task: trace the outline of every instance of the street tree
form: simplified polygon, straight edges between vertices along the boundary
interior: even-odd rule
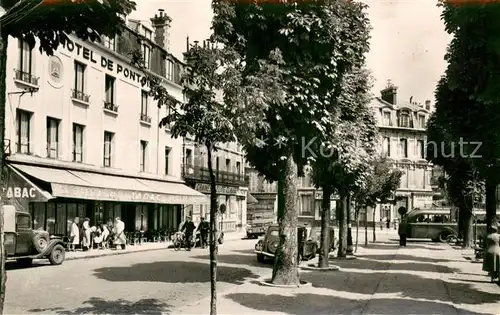
[[[364,209],[366,215],[368,207],[375,209],[376,205],[389,202],[393,198],[395,191],[399,188],[402,172],[393,166],[392,161],[383,155],[379,155],[370,161],[371,165],[370,170],[370,174],[367,176],[368,180],[356,193],[354,198],[358,209]],[[366,217],[365,224],[365,246],[368,246],[368,232],[367,225],[368,217]],[[375,231],[375,227],[374,225],[373,234],[373,241],[376,241]]]
[[[436,107],[427,124],[427,137],[428,141],[426,158],[434,164],[442,167],[447,175],[441,178],[441,187],[445,190],[448,200],[459,209],[458,231],[463,238],[463,247],[469,247],[472,243],[472,228],[474,200],[484,195],[484,177],[477,171],[483,162],[482,160],[473,158],[477,145],[472,145],[468,140],[469,135],[474,135],[475,129],[478,124],[471,119],[483,105],[471,99],[467,93],[457,89],[452,89],[447,76],[443,76],[439,81],[436,91]]]
[[[452,138],[457,139],[466,128],[471,132],[463,135],[466,143],[480,143],[477,151],[473,148],[466,153],[476,155],[470,161],[485,182],[486,208],[486,222],[489,228],[492,224],[496,215],[496,188],[499,182],[500,166],[499,162],[500,154],[500,110],[498,106],[498,100],[500,96],[500,74],[497,70],[500,60],[500,52],[496,47],[500,37],[500,23],[497,18],[500,13],[500,4],[471,2],[470,4],[460,4],[454,1],[442,1],[439,5],[443,7],[442,19],[445,25],[445,30],[453,36],[444,59],[449,63],[445,75],[447,93],[455,100],[460,99],[460,103],[454,103],[454,109],[461,114],[453,116],[458,119],[452,123],[456,128],[451,129]],[[474,125],[473,129],[469,128]]]
[[[332,121],[328,120],[330,102],[336,98],[343,74],[364,58],[368,39],[368,20],[362,4],[349,1],[312,1],[308,2],[284,1],[278,4],[255,3],[247,4],[240,2],[214,0],[213,5],[215,13],[213,27],[216,38],[224,44],[233,47],[245,60],[244,76],[250,75],[259,69],[258,59],[266,59],[275,54],[281,56],[282,61],[279,65],[285,100],[282,104],[272,104],[267,108],[264,121],[267,125],[256,131],[257,140],[244,141],[248,161],[267,179],[278,183],[278,221],[280,225],[280,244],[277,250],[273,272],[272,282],[276,284],[299,284],[298,268],[297,235],[298,214],[296,204],[297,194],[295,180],[298,175],[302,175],[304,167],[313,153],[304,149],[305,144],[329,130],[333,130]]]
[[[330,120],[334,122],[333,128],[322,135],[322,140],[316,144],[320,148],[314,148],[322,154],[311,158],[312,171],[312,179],[315,186],[323,191],[321,215],[321,242],[318,266],[323,268],[328,266],[329,245],[330,213],[330,202],[332,193],[338,192],[342,201],[336,211],[340,226],[339,239],[339,256],[344,257],[347,250],[348,237],[349,199],[351,189],[363,185],[370,156],[374,149],[373,144],[376,132],[373,116],[368,107],[371,98],[370,91],[372,84],[370,73],[366,69],[354,68],[343,76],[337,98],[330,103]]]
[[[150,88],[149,94],[157,103],[158,107],[166,107],[169,114],[160,121],[159,128],[169,124],[172,137],[191,138],[195,142],[206,147],[210,184],[210,232],[209,239],[210,261],[211,296],[210,315],[217,315],[217,293],[216,286],[217,280],[218,224],[219,208],[217,203],[216,178],[213,168],[213,155],[220,144],[237,141],[237,135],[242,132],[237,128],[246,128],[245,132],[252,133],[254,128],[260,125],[266,104],[273,102],[279,103],[280,91],[276,89],[275,79],[280,77],[274,65],[261,62],[261,69],[251,77],[246,78],[244,83],[241,79],[241,59],[236,52],[228,47],[224,47],[212,41],[208,40],[203,42],[202,46],[195,44],[184,54],[187,65],[181,80],[186,101],[180,101],[176,99],[169,93],[163,78],[154,75],[144,67],[144,59],[140,49],[132,50],[131,55],[131,63],[142,70]],[[233,124],[241,117],[246,117],[244,127]]]
[[[67,0],[3,0],[0,6],[5,12],[0,18],[0,139],[4,139],[5,125],[7,58],[8,36],[25,40],[32,49],[37,41],[41,52],[51,56],[60,44],[64,44],[68,39],[68,34],[73,34],[84,40],[95,41],[101,41],[101,35],[114,36],[120,33],[125,23],[123,17],[135,10],[135,2],[128,0],[105,0],[101,1],[95,0],[88,1],[80,0],[75,1]],[[0,314],[2,314],[5,296],[5,285],[6,281],[4,241],[3,208],[3,203],[0,199]],[[0,186],[4,188],[4,172],[5,154],[3,144],[0,153]]]

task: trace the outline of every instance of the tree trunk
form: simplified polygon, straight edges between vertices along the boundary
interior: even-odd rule
[[[273,270],[272,283],[279,285],[299,285],[298,262],[298,241],[297,228],[298,224],[297,199],[297,189],[296,185],[297,171],[297,167],[294,163],[291,154],[287,159],[283,169],[284,181],[284,188],[283,186],[285,200],[284,205],[284,210],[281,217],[278,218],[279,224],[280,243],[276,252],[275,262]]]
[[[347,205],[348,201],[346,192],[340,194],[339,207],[337,208],[338,212],[339,229],[339,233],[338,258],[347,257],[347,232],[348,228],[347,224],[347,218],[348,212]]]
[[[373,209],[373,243],[377,242],[376,241],[376,229],[375,218],[376,206],[374,206]]]
[[[496,224],[496,182],[495,182],[491,179],[487,178],[485,182],[486,198],[486,217],[487,231],[495,222]]]
[[[355,218],[356,222],[356,233],[355,250],[353,251],[357,252],[359,239],[359,210],[356,206]]]
[[[469,206],[460,209],[461,215],[460,213],[460,218],[462,230],[462,234],[463,242],[462,247],[464,248],[468,248],[472,246],[473,236],[473,219],[472,212],[473,210]]]
[[[318,264],[318,268],[327,268],[329,265],[329,260],[330,242],[334,240],[330,240],[330,208],[331,200],[330,200],[332,192],[331,187],[326,185],[322,187],[323,193],[322,201],[321,222],[321,239],[320,252]]]
[[[365,247],[368,246],[368,225],[367,220],[368,222],[368,217],[367,213],[368,207],[365,207],[365,226],[364,224],[365,230]]]
[[[7,55],[8,35],[2,34],[0,36],[0,141],[1,145],[0,152],[0,188],[5,188],[4,181],[5,158],[4,153],[5,123],[5,118],[6,98],[7,94],[6,87],[6,71]],[[5,268],[6,254],[4,244],[4,223],[3,200],[3,193],[1,193],[0,200],[0,314],[3,314],[6,289],[6,283],[7,277]]]
[[[346,201],[347,215],[347,254],[352,256],[353,252],[353,242],[352,233],[351,214],[352,216],[351,209],[351,199],[349,194],[348,193]]]
[[[210,225],[209,246],[210,254],[210,272],[211,292],[210,315],[217,315],[217,291],[216,287],[217,281],[217,265],[218,229],[218,212],[217,201],[216,180],[212,165],[212,143],[207,143],[208,168],[210,177]]]

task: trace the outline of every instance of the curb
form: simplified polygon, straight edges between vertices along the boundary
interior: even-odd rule
[[[85,256],[69,257],[65,258],[65,261],[74,260],[91,259],[110,256],[114,256],[130,254],[142,252],[155,251],[170,249],[169,248],[167,244],[165,247],[155,248],[150,248],[140,249],[132,251],[116,250],[110,253],[106,253],[92,254]],[[242,240],[242,238],[236,238],[234,239],[226,239],[225,242],[230,242],[235,241]]]

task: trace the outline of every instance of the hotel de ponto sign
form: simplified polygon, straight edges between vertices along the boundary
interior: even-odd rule
[[[127,67],[123,65],[104,56],[100,55],[94,50],[76,42],[69,40],[64,44],[62,45],[65,49],[73,55],[80,57],[94,64],[98,65],[102,68],[106,70],[124,78],[132,82],[139,83],[144,87],[147,83],[147,78],[140,73],[132,69],[132,67]]]

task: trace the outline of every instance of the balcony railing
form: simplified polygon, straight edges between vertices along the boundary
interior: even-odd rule
[[[226,171],[222,171],[214,169],[214,173],[218,184],[224,184],[244,186],[248,185],[249,181],[249,176],[239,173],[230,172]],[[202,167],[188,164],[184,164],[182,170],[182,175],[185,179],[189,179],[197,181],[206,182],[210,181],[209,171],[207,167]]]
[[[25,72],[21,70],[15,70],[15,79],[34,86],[38,86],[39,78],[32,75],[31,73]]]
[[[73,89],[71,95],[72,99],[74,99],[82,102],[89,103],[90,99],[90,95],[84,93],[84,92]]]
[[[104,109],[117,113],[118,111],[118,106],[112,103],[113,102],[104,101]]]
[[[145,114],[141,114],[140,117],[140,121],[143,122],[150,124],[151,124],[151,117]]]

